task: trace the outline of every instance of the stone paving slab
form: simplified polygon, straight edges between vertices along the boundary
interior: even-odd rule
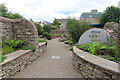
[[[74,70],[73,66],[72,65],[72,52],[70,52],[68,48],[69,48],[69,46],[64,44],[65,43],[62,43],[58,42],[58,39],[54,39],[49,41],[48,42],[48,46],[46,52],[43,54],[35,61],[25,69],[17,75],[16,76],[15,78],[82,78],[82,76]],[[50,58],[53,56],[59,56],[59,58],[58,59]]]

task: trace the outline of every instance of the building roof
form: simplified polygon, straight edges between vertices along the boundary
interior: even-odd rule
[[[101,17],[102,13],[103,12],[99,12],[96,10],[91,10],[91,12],[84,12],[81,16],[81,18],[86,18],[93,17],[98,18],[96,17]]]
[[[84,22],[84,21],[91,24],[92,25],[100,25],[100,21],[99,23],[100,18],[82,18],[78,21],[80,22]]]
[[[57,19],[59,23],[60,22],[66,22],[67,19]]]
[[[92,13],[86,12],[81,15],[102,15],[102,12]]]

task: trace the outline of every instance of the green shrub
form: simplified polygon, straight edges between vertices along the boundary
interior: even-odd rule
[[[53,25],[61,25],[61,22],[60,24],[56,18],[54,18]]]
[[[105,23],[110,22],[115,22],[119,24],[119,23],[120,9],[118,7],[112,6],[111,7],[107,7],[105,11],[105,13],[103,13],[100,19],[100,23],[103,27],[105,24]]]
[[[92,43],[87,43],[89,44],[85,44],[81,46],[77,46],[77,48],[90,52],[91,54],[95,54],[96,55],[98,51],[97,52],[97,47],[100,45],[96,43],[90,44]]]
[[[68,35],[67,34],[63,34],[64,39],[65,38],[68,38]]]
[[[58,26],[57,25],[53,25],[52,28],[52,30],[57,30],[58,28]]]
[[[43,37],[45,37],[49,40],[51,40],[51,34],[47,32],[43,32]]]
[[[55,34],[55,37],[61,37],[62,34]]]
[[[106,44],[101,47],[100,50],[106,50],[106,53],[114,57],[116,56],[116,47],[117,47],[115,42],[111,39],[109,40],[108,40]]]
[[[8,10],[8,8],[4,5],[6,4],[0,3],[0,9],[1,13],[0,11],[0,16],[7,18],[14,19],[22,19],[25,18],[18,13],[13,13],[13,12]]]
[[[9,47],[9,45],[4,41],[2,41],[2,47]]]
[[[118,58],[120,57],[116,58],[116,44],[114,44],[114,42],[109,41],[109,42],[105,44],[101,44],[93,43],[94,44],[90,43],[79,46],[78,44],[77,48],[82,49],[82,50],[90,52],[91,54],[100,55],[105,55],[101,57],[111,60],[112,61],[114,61],[120,63],[120,58]]]
[[[34,23],[37,29],[38,33],[38,35],[41,35],[43,31],[42,26],[38,23],[34,22],[36,23]]]
[[[115,58],[117,61],[118,59],[120,63],[120,44],[118,44],[116,45]]]
[[[112,61],[119,63],[120,63],[120,59],[119,57],[116,61],[115,57],[111,57],[110,55],[105,55],[103,56],[99,56],[101,57],[109,60]]]
[[[59,39],[59,42],[64,42],[65,40],[66,39],[63,38]]]
[[[8,54],[15,51],[12,47],[4,47],[3,46],[2,51],[3,56],[4,54]]]
[[[74,44],[74,42],[72,41],[70,41],[69,44],[70,45]]]
[[[83,33],[91,28],[89,23],[83,22],[78,22],[78,20],[74,19],[67,19],[66,26],[70,36],[74,42],[78,42],[78,41],[80,37]]]
[[[36,48],[31,46],[32,47],[28,46],[23,46],[18,49],[19,50],[30,50],[35,51]]]
[[[52,29],[51,25],[49,24],[45,25],[44,24],[43,29],[44,31],[50,33]]]
[[[39,35],[39,38],[44,38],[43,35]]]
[[[46,42],[46,40],[39,40],[39,42]]]
[[[66,40],[68,41],[64,41],[65,44],[69,44],[70,40]]]
[[[2,63],[6,58],[6,56],[2,55],[0,55],[0,63]]]
[[[56,30],[56,28],[52,26],[52,30]]]
[[[68,49],[71,51],[73,51],[73,46],[72,46]]]
[[[22,45],[24,41],[20,40],[17,40],[15,37],[14,40],[6,41],[4,41],[6,45],[8,45],[10,47],[15,48],[13,49],[21,47],[21,45]]]

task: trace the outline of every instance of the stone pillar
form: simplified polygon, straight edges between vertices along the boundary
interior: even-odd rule
[[[117,58],[120,58],[120,15],[119,18],[119,22],[118,27],[117,40],[117,47],[116,54]],[[118,7],[120,10],[120,0],[118,3]],[[120,66],[119,65],[119,67],[120,67]],[[120,71],[120,70],[119,69],[119,71]]]

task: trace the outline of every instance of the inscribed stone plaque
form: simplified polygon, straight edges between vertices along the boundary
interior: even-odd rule
[[[103,29],[99,28],[93,28],[89,30],[82,34],[82,35],[79,40],[78,45],[82,45],[88,43],[103,43],[107,42],[107,41],[110,37],[108,33]]]

